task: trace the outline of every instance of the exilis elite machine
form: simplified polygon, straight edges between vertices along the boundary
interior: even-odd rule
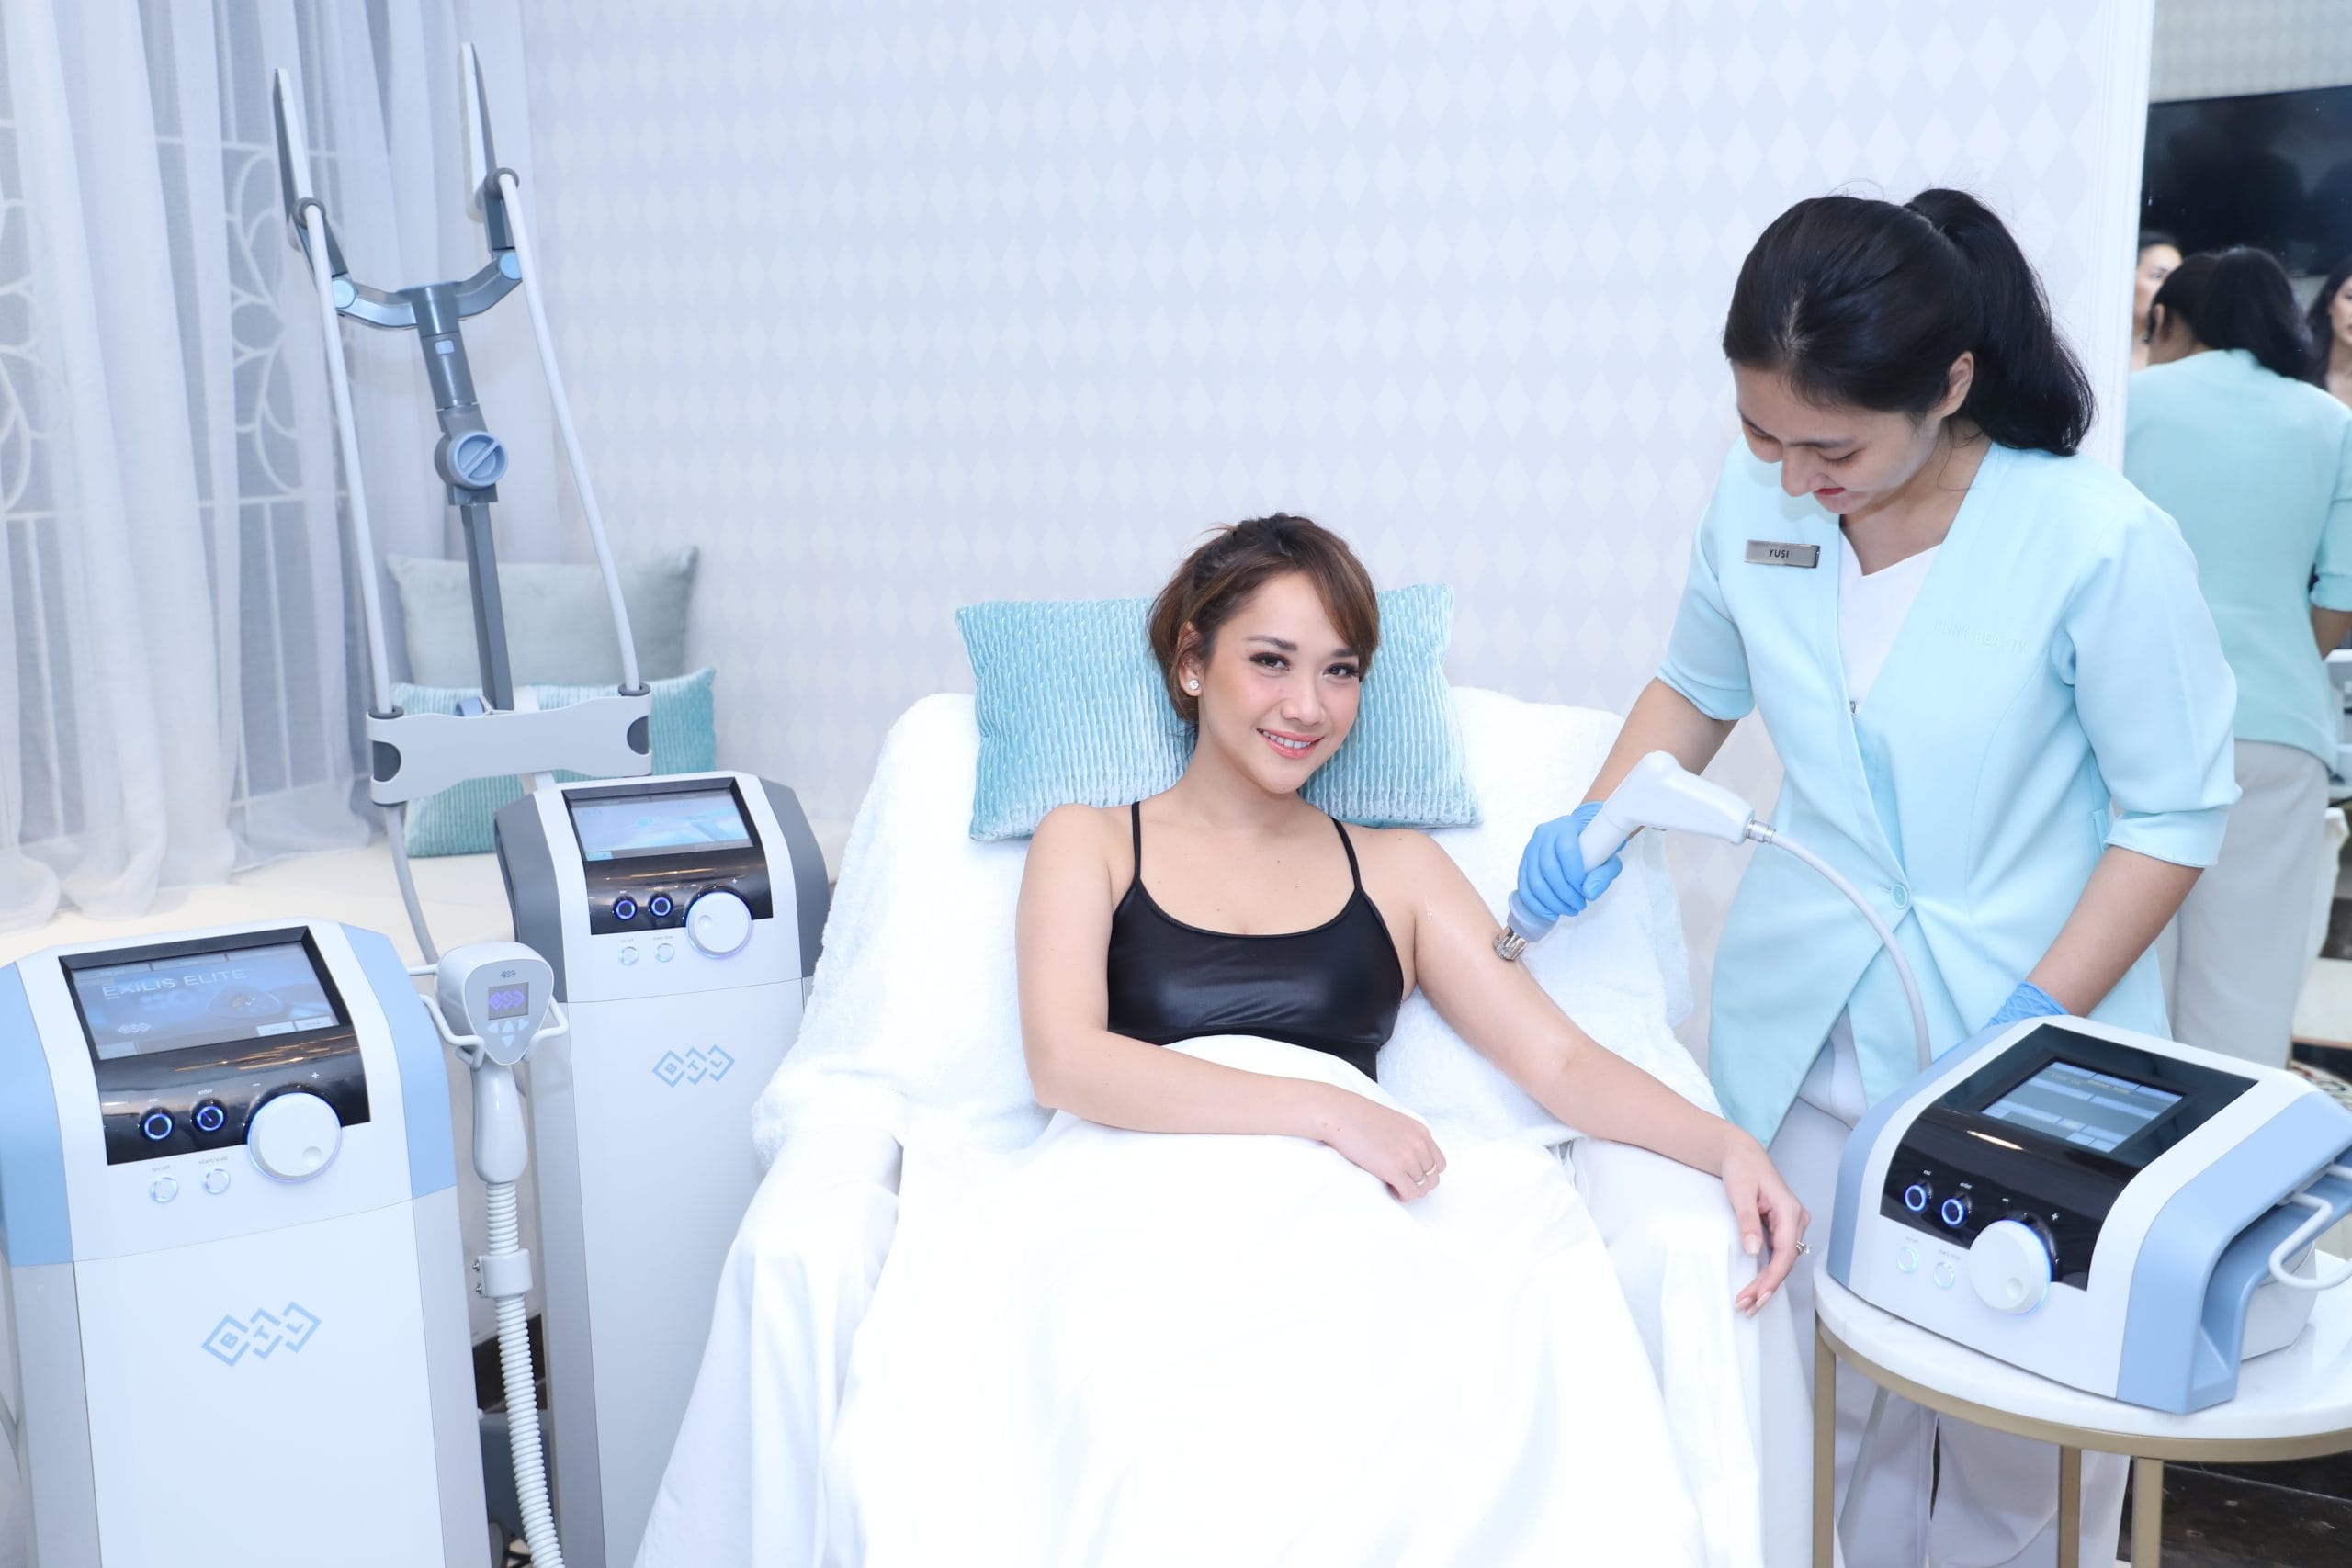
[[[323,922],[215,929],[170,940],[56,948],[0,969],[0,1191],[21,1416],[11,1437],[31,1511],[34,1562],[61,1568],[284,1568],[322,1561],[362,1568],[483,1563],[488,1556],[447,1091],[439,1043],[399,956],[381,935]]]
[[[634,1559],[693,1387],[724,1256],[760,1178],[749,1134],[751,1107],[796,1036],[829,898],[824,863],[792,791],[745,773],[719,773],[543,786],[498,813],[497,845],[519,940],[548,958],[572,1029],[533,1058],[531,1105],[548,1271],[547,1323],[556,1503],[569,1562],[622,1568]]]

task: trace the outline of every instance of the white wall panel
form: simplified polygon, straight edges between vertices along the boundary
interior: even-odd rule
[[[718,666],[721,760],[793,783],[818,814],[852,812],[887,726],[917,695],[970,684],[950,612],[969,600],[1147,592],[1204,525],[1280,508],[1306,512],[1348,534],[1384,582],[1448,580],[1460,591],[1453,676],[1529,697],[1623,706],[1656,669],[1690,533],[1733,428],[1716,337],[1736,266],[1759,228],[1793,198],[1849,186],[1902,198],[1931,182],[1969,186],[2015,220],[2111,406],[2120,390],[2146,69],[2148,2],[1744,0],[1490,4],[764,5],[738,0],[583,0],[529,12],[538,206],[569,378],[621,548],[691,538],[706,551],[693,653]],[[1706,953],[1741,855],[1697,849],[1684,864],[1696,950]],[[1770,792],[1770,749],[1744,730],[1716,772],[1737,787]]]

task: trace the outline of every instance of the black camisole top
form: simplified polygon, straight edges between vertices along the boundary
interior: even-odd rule
[[[1222,1033],[1261,1036],[1329,1053],[1376,1077],[1376,1054],[1393,1032],[1402,1001],[1402,966],[1385,922],[1363,889],[1357,860],[1344,826],[1333,821],[1347,854],[1353,886],[1349,900],[1335,918],[1307,931],[1259,935],[1212,931],[1178,922],[1157,905],[1142,883],[1139,803],[1130,809],[1136,866],[1131,885],[1114,912],[1108,953],[1108,1029],[1116,1033],[1159,1045]]]

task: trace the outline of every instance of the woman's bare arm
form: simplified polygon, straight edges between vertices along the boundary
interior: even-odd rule
[[[1106,965],[1114,894],[1107,818],[1088,807],[1064,807],[1048,815],[1032,838],[1016,919],[1023,1052],[1039,1103],[1103,1124],[1144,1132],[1286,1134],[1324,1142],[1386,1183],[1399,1199],[1412,1199],[1435,1187],[1435,1178],[1411,1179],[1444,1164],[1425,1127],[1365,1098],[1323,1083],[1243,1071],[1121,1036],[1109,1031]]]
[[[1562,1122],[1588,1134],[1645,1147],[1723,1179],[1747,1251],[1755,1255],[1770,1232],[1771,1260],[1740,1292],[1736,1303],[1748,1310],[1762,1305],[1793,1265],[1807,1216],[1752,1135],[1685,1100],[1655,1077],[1596,1043],[1566,1015],[1521,965],[1499,959],[1491,951],[1496,921],[1475,889],[1442,849],[1419,834],[1393,836],[1408,852],[1413,898],[1413,945],[1419,985],[1440,1014],[1458,1033]]]

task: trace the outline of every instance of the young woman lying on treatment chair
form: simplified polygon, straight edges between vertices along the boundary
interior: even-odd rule
[[[1276,516],[1222,530],[1183,564],[1154,606],[1152,642],[1179,711],[1199,729],[1190,766],[1171,790],[1126,808],[1061,807],[1030,846],[1018,919],[1022,1027],[1035,1093],[1060,1114],[1007,1174],[919,1206],[910,1167],[897,1238],[856,1341],[829,1461],[827,1559],[845,1565],[1220,1563],[1699,1563],[1704,1553],[1653,1377],[1592,1223],[1556,1157],[1525,1143],[1446,1148],[1376,1088],[1374,1056],[1417,984],[1451,1025],[1565,1123],[1716,1173],[1758,1270],[1725,1308],[1759,1309],[1792,1267],[1806,1216],[1756,1141],[1589,1041],[1523,970],[1492,955],[1493,916],[1447,853],[1416,831],[1346,829],[1300,799],[1299,787],[1347,737],[1379,631],[1372,583],[1344,542],[1307,521]]]

